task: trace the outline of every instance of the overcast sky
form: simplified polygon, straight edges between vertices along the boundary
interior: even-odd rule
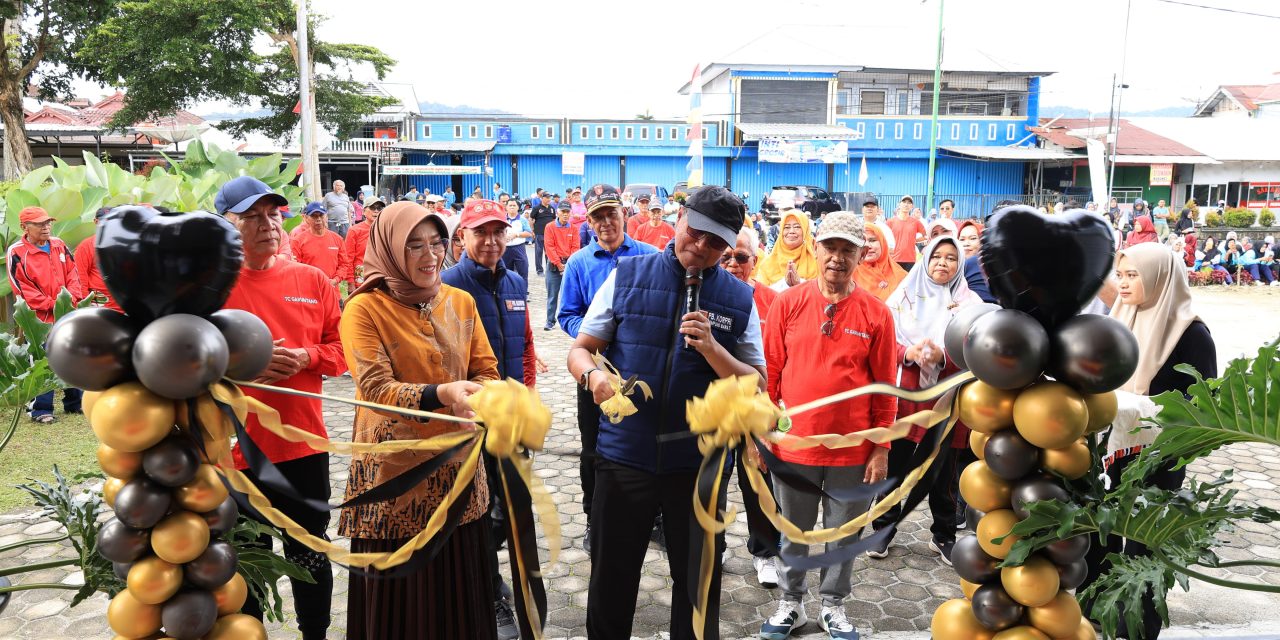
[[[658,117],[683,117],[689,99],[676,93],[697,63],[709,64],[783,23],[918,27],[900,46],[934,48],[938,0],[643,0],[632,2],[581,0],[514,2],[390,0],[311,0],[312,11],[330,17],[318,34],[326,40],[369,43],[379,47],[399,62],[386,80],[414,84],[419,100],[497,109],[528,115],[629,117],[649,109]],[[948,47],[974,47],[994,57],[1056,72],[1044,80],[1042,105],[1079,107],[1103,113],[1108,110],[1112,73],[1120,73],[1124,47],[1126,0],[946,0],[944,21]],[[1280,57],[1275,47],[1280,20],[1180,5],[1158,0],[1132,0],[1123,106],[1125,111],[1192,105],[1219,84],[1280,82]],[[1280,3],[1273,0],[1185,0],[1193,4],[1280,16]]]

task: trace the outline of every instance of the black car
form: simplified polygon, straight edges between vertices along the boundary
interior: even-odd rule
[[[777,220],[777,204],[782,200],[789,197],[794,201],[798,197],[803,197],[805,203],[800,207],[815,219],[823,214],[841,210],[841,204],[827,191],[819,187],[806,185],[785,185],[772,187],[770,192],[762,200],[760,210],[771,220]]]

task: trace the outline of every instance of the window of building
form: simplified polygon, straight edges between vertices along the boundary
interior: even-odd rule
[[[634,140],[634,127],[630,126],[626,126],[624,130],[625,140]]]
[[[462,139],[462,125],[454,125],[454,139]]]
[[[604,126],[595,126],[595,139],[604,139]]]
[[[619,139],[619,126],[610,126],[610,139],[615,140]]]
[[[897,111],[898,115],[910,115],[910,90],[906,89],[899,89],[897,92]]]
[[[422,134],[421,134],[423,138],[431,138],[431,124],[424,124],[422,127]]]
[[[885,103],[886,91],[882,90],[862,90],[860,93],[860,108],[859,113],[865,115],[885,115]]]
[[[580,139],[585,140],[589,138],[589,127],[584,125],[580,127]]]
[[[477,125],[470,125],[468,128],[468,137],[473,139],[478,137],[477,134],[478,129]]]
[[[665,129],[660,126],[655,127],[655,140],[664,140]]]
[[[640,127],[639,131],[641,140],[648,140],[649,134],[649,127]]]
[[[554,127],[550,126],[546,126],[545,131],[545,138],[549,140],[554,139]]]
[[[853,106],[855,103],[853,90],[849,89],[837,90],[837,113],[843,115],[852,115],[855,111]]]
[[[701,138],[705,141],[709,140],[709,129],[704,125],[701,129]]]
[[[678,127],[670,127],[670,140],[679,140],[678,131]]]
[[[530,128],[531,139],[539,139],[540,135],[540,126],[535,125]]]
[[[487,139],[493,137],[493,129],[492,125],[486,125],[484,128],[484,137]]]

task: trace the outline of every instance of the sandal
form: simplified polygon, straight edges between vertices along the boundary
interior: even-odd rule
[[[51,414],[45,414],[40,416],[32,417],[32,421],[38,424],[50,424],[56,422],[57,418]]]

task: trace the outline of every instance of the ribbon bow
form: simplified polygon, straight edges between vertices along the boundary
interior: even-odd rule
[[[651,389],[645,381],[637,381],[633,383],[624,383],[621,375],[614,365],[601,354],[597,353],[592,355],[595,364],[609,376],[609,382],[614,391],[614,395],[599,405],[601,413],[609,419],[611,423],[618,424],[624,418],[634,414],[638,411],[634,403],[629,397],[636,388],[640,388],[646,401],[651,400],[653,396]]]
[[[535,392],[518,381],[509,378],[485,382],[481,390],[468,398],[468,403],[476,414],[476,421],[482,423],[486,429],[485,442],[485,451],[498,458],[512,458],[520,447],[535,451],[542,451],[552,418],[551,412],[540,400]]]
[[[686,413],[691,431],[699,435],[699,449],[705,455],[719,447],[736,448],[740,442],[747,442],[763,436],[775,426],[782,412],[765,393],[759,391],[757,374],[719,379],[710,384],[704,397],[687,400]]]

